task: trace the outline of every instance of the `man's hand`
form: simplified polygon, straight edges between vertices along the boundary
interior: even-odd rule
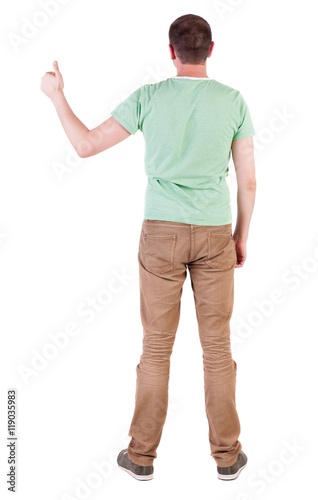
[[[247,255],[246,254],[246,240],[239,238],[236,237],[234,232],[233,238],[235,243],[235,247],[237,258],[237,262],[235,266],[237,268],[242,268],[246,260]]]
[[[41,84],[41,89],[48,97],[52,99],[57,93],[62,92],[64,87],[64,83],[62,75],[59,70],[58,62],[54,60],[53,66],[54,71],[45,73],[46,74],[42,77]]]

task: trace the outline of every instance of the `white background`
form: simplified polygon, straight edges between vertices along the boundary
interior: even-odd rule
[[[99,0],[71,0],[61,3],[18,0],[1,6],[1,169],[0,192],[1,423],[1,497],[7,493],[6,391],[15,387],[18,401],[18,484],[16,498],[39,500],[154,498],[190,495],[204,499],[233,500],[301,498],[305,488],[315,492],[317,414],[313,405],[316,398],[317,275],[318,261],[316,129],[317,103],[317,78],[314,73],[317,43],[314,1],[276,0],[171,1],[164,4],[144,0],[107,2]],[[154,481],[139,483],[115,466],[114,456],[125,446],[134,404],[135,370],[141,351],[137,254],[146,180],[143,168],[143,140],[140,132],[109,151],[84,161],[74,156],[51,103],[40,90],[40,79],[57,58],[65,81],[65,94],[78,117],[90,128],[105,120],[113,107],[138,86],[176,74],[168,53],[168,29],[174,18],[190,12],[206,17],[212,27],[215,49],[208,66],[209,76],[240,90],[249,106],[256,130],[257,198],[248,245],[248,259],[243,269],[235,270],[236,296],[232,326],[234,358],[238,364],[237,403],[242,427],[241,440],[250,462],[238,480],[228,483],[217,480],[215,463],[209,455],[207,423],[204,410],[202,365],[192,293],[188,279],[184,287],[180,325],[172,358],[169,414],[156,460]],[[77,307],[107,288],[114,273],[129,276],[119,293],[108,296],[108,302],[87,325],[88,316],[80,316]],[[229,179],[235,217],[235,178],[232,171]],[[72,321],[78,333],[72,337],[61,334]],[[52,347],[52,337],[64,339],[64,348]],[[96,472],[96,464],[104,464],[104,477]],[[44,5],[50,4],[51,12],[45,15]]]

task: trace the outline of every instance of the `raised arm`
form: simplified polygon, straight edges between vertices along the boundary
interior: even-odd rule
[[[62,75],[59,70],[57,60],[53,64],[54,71],[45,73],[41,82],[41,89],[51,100],[57,112],[59,118],[67,136],[79,156],[83,158],[95,155],[119,143],[131,135],[123,126],[112,117],[109,118],[95,128],[90,130],[84,125],[74,113],[70,107],[64,95],[64,83]]]
[[[237,193],[237,219],[233,237],[235,242],[237,257],[237,262],[236,267],[242,267],[246,259],[246,247],[251,219],[254,207],[256,187],[253,138],[249,137],[232,141],[232,155],[236,173],[238,190]]]

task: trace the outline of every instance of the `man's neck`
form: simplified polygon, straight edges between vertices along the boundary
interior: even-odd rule
[[[177,67],[177,76],[184,77],[184,76],[193,77],[204,78],[208,78],[207,72],[206,69],[206,64],[199,65],[193,64],[183,64]]]

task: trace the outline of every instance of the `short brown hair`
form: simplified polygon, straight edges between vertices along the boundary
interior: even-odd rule
[[[169,31],[169,40],[179,58],[183,64],[197,64],[204,63],[208,55],[212,40],[212,33],[210,25],[206,20],[199,16],[191,14],[187,14],[176,19],[171,25]]]

